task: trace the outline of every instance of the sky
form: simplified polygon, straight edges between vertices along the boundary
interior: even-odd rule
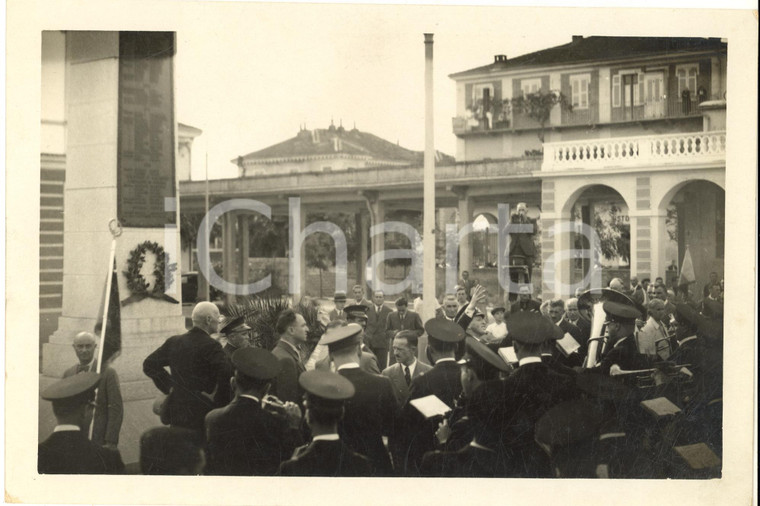
[[[193,30],[177,30],[176,84],[177,120],[204,130],[193,145],[193,179],[203,179],[207,154],[209,178],[237,177],[237,168],[229,161],[295,136],[301,125],[311,128],[327,128],[331,122],[374,134],[410,149],[424,151],[424,33],[434,33],[434,86],[435,148],[448,154],[456,155],[456,139],[452,132],[451,118],[455,115],[455,83],[447,75],[491,63],[495,54],[518,55],[570,42],[573,31],[563,30],[537,31],[548,11],[482,7],[419,7],[395,6],[218,4]]]

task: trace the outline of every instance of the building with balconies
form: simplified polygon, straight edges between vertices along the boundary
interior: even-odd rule
[[[498,54],[490,64],[450,75],[456,82],[457,117],[453,118],[453,131],[457,138],[457,159],[461,162],[519,157],[542,153],[540,209],[542,235],[540,241],[544,271],[543,296],[568,295],[568,286],[578,283],[589,268],[582,258],[562,258],[564,251],[583,251],[584,240],[577,231],[582,223],[594,226],[604,221],[619,238],[618,250],[603,260],[604,267],[625,277],[635,275],[641,278],[675,276],[688,247],[701,287],[711,271],[723,271],[725,196],[725,128],[727,44],[719,39],[696,38],[574,37],[570,43],[513,58]],[[543,124],[514,106],[516,97],[539,93],[562,97]],[[555,225],[577,223],[576,232],[561,232]]]

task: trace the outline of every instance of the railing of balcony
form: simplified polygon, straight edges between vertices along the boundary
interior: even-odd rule
[[[687,99],[683,98],[680,100],[676,97],[670,97],[659,100],[646,101],[642,104],[627,108],[617,107],[612,108],[611,117],[612,121],[634,121],[651,119],[674,118],[697,116],[701,114],[699,107],[699,101],[695,98]]]
[[[541,171],[547,171],[584,168],[597,168],[607,166],[632,166],[676,162],[680,163],[690,161],[694,163],[725,160],[726,140],[726,131],[711,131],[680,134],[618,138],[551,143],[544,143],[544,159]]]

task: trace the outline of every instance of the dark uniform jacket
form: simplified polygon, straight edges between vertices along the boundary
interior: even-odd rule
[[[609,374],[611,366],[616,364],[623,370],[636,370],[648,368],[650,365],[647,357],[639,353],[637,345],[633,336],[631,335],[616,343],[616,345],[607,349],[601,359],[601,363],[599,367],[599,371],[604,374]]]
[[[397,437],[392,444],[395,459],[403,468],[403,473],[408,476],[419,476],[419,467],[425,453],[436,449],[435,431],[437,430],[439,419],[426,420],[408,401],[403,410]],[[433,394],[452,409],[456,399],[461,393],[460,366],[452,360],[437,363],[430,371],[412,381],[410,389],[409,400],[425,397]]]
[[[123,403],[118,375],[112,367],[106,366],[101,372],[101,378],[99,382],[95,401],[96,405],[93,420],[92,441],[101,446],[107,443],[118,445],[123,418]],[[65,370],[63,377],[65,378],[81,372],[78,365]],[[91,371],[97,371],[97,358],[91,366]]]
[[[60,431],[52,434],[43,442],[38,445],[38,473],[43,474],[122,474],[125,467],[118,451],[107,449],[89,440],[82,431]]]
[[[290,344],[279,340],[271,352],[279,359],[281,369],[272,387],[272,394],[284,402],[290,401],[300,404],[304,393],[298,382],[299,375],[304,372],[305,368],[301,361],[299,354]]]
[[[284,476],[316,476],[339,477],[367,477],[372,475],[371,464],[367,458],[354,452],[340,440],[332,441],[318,440],[297,449],[292,459],[282,463],[278,474]]]
[[[392,474],[392,468],[390,458],[383,443],[382,436],[391,436],[397,414],[397,409],[396,399],[390,379],[385,377],[367,373],[359,368],[339,369],[338,373],[348,379],[354,386],[356,391],[354,397],[346,401],[344,417],[339,425],[339,433],[343,442],[356,452],[367,457],[373,465],[374,474],[384,476]]]
[[[510,306],[510,313],[505,315],[505,319],[508,321],[509,317],[514,314],[521,311],[540,312],[541,304],[535,300],[531,299],[523,303],[523,302],[519,300],[515,302]]]
[[[226,405],[230,399],[230,389],[229,380],[231,373],[229,361],[220,344],[201,329],[195,327],[184,334],[171,337],[161,346],[147,357],[143,364],[143,370],[161,392],[168,395],[166,420],[168,424],[203,431],[205,415],[214,407]],[[165,370],[166,366],[170,368],[171,374]],[[215,392],[213,400],[210,395]]]
[[[436,451],[426,453],[423,458],[420,471],[421,476],[430,477],[506,477],[506,467],[495,451],[476,447],[468,444],[457,451]]]
[[[483,384],[500,391],[499,398],[504,400],[499,403],[505,411],[494,416],[503,416],[500,451],[510,466],[507,476],[514,477],[551,477],[551,469],[546,455],[535,442],[534,429],[536,422],[553,406],[579,396],[574,379],[570,376],[554,372],[541,362],[521,364],[513,374],[506,379],[493,381]]]
[[[213,410],[206,417],[207,462],[205,474],[246,476],[261,475],[275,475],[281,463],[291,457],[296,446],[301,442],[298,430],[289,428],[285,419],[262,408],[259,401],[247,397],[237,397],[226,407]]]

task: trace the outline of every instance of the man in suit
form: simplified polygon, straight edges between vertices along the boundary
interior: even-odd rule
[[[107,362],[101,370],[96,397],[93,424],[92,441],[113,450],[118,449],[119,435],[123,419],[123,404],[118,376],[115,370]],[[81,332],[73,339],[73,347],[79,361],[79,365],[73,366],[65,371],[63,377],[66,378],[82,372],[97,372],[97,359],[94,354],[97,349],[97,342],[95,336],[88,332]]]
[[[271,353],[280,361],[280,370],[273,387],[273,394],[282,401],[298,403],[302,400],[303,393],[298,382],[298,377],[306,370],[299,351],[298,346],[307,340],[308,326],[303,316],[291,309],[287,309],[280,314],[276,323],[275,330],[279,334],[279,339]]]
[[[45,400],[51,401],[57,424],[52,434],[44,441],[38,445],[38,457],[37,468],[39,474],[120,474],[124,472],[124,465],[118,451],[103,447],[89,440],[86,432],[89,428],[93,408],[94,391],[100,380],[100,376],[93,372],[84,372],[63,379],[48,387],[40,396]]]
[[[534,237],[537,231],[536,223],[531,219],[527,215],[528,208],[526,203],[521,202],[517,204],[516,211],[510,218],[508,243],[509,245],[509,259],[510,265],[527,265],[528,273],[527,283],[532,279],[532,268],[536,252],[534,241]],[[519,282],[513,277],[512,282]]]
[[[704,285],[703,290],[703,298],[707,298],[710,294],[710,292],[712,285],[717,284],[720,289],[720,283],[718,279],[718,275],[717,272],[710,272],[709,279],[708,283]]]
[[[429,355],[434,365],[430,371],[412,380],[410,387],[409,401],[427,396],[434,395],[449,407],[454,407],[454,401],[459,395],[462,389],[460,378],[460,369],[456,362],[455,354],[460,342],[464,340],[464,331],[458,324],[434,318],[425,323],[425,330],[428,335],[428,345]],[[402,464],[405,476],[419,476],[419,467],[424,453],[435,449],[435,433],[438,423],[424,418],[408,401],[403,410],[401,426],[394,443],[394,454],[399,456],[397,466]]]
[[[235,372],[231,382],[237,395],[228,406],[211,411],[206,417],[207,465],[205,474],[222,475],[253,476],[275,475],[281,462],[288,459],[300,442],[299,432],[301,413],[297,404],[288,401],[276,414],[262,407],[262,402],[280,369],[280,362],[271,352],[258,348],[245,348],[233,353],[232,360]]]
[[[581,332],[581,337],[586,344],[590,336],[591,326],[590,321],[583,317],[580,313],[578,305],[578,298],[571,298],[567,300],[566,306],[565,319],[577,326]]]
[[[409,388],[412,380],[418,377],[432,369],[430,365],[421,362],[416,359],[417,355],[418,337],[414,331],[406,330],[397,333],[393,340],[393,352],[396,362],[382,371],[382,375],[389,378],[393,385],[399,407],[403,407],[407,400],[409,395]]]
[[[378,362],[378,367],[380,370],[385,369],[388,361],[388,351],[390,340],[387,335],[386,330],[388,316],[393,311],[385,305],[384,293],[380,290],[376,290],[373,295],[372,305],[367,311],[367,326],[365,332],[365,344],[370,348],[377,358]]]
[[[640,307],[646,307],[648,303],[648,298],[646,292],[642,286],[639,282],[636,276],[632,276],[630,283],[630,296],[633,301]]]
[[[664,320],[666,310],[664,301],[657,299],[652,299],[647,306],[647,310],[649,317],[645,325],[637,332],[636,339],[639,353],[650,357],[656,360],[666,360],[670,354],[670,347],[669,336],[666,329],[666,324]]]
[[[352,292],[354,299],[353,305],[362,305],[368,308],[372,305],[364,296],[364,288],[358,284],[353,286]]]
[[[602,356],[600,365],[595,369],[604,374],[617,375],[622,370],[636,370],[648,368],[650,363],[646,356],[639,353],[634,334],[636,319],[641,319],[641,312],[632,306],[607,300],[602,306],[606,314],[607,348]]]
[[[334,295],[334,301],[335,307],[329,314],[329,321],[341,320],[345,321],[345,317],[344,308],[346,304],[347,298],[345,292],[337,291]]]
[[[471,291],[473,287],[478,283],[470,279],[468,270],[462,271],[462,276],[459,281],[459,285],[463,288],[468,299],[471,297]]]
[[[227,342],[223,348],[224,351],[228,358],[229,358],[239,349],[251,346],[250,339],[250,332],[251,328],[245,323],[245,319],[242,315],[233,319],[220,330],[220,334],[226,338]]]
[[[351,399],[346,401],[344,418],[339,426],[339,432],[345,444],[358,453],[367,457],[371,461],[374,476],[392,476],[392,467],[389,455],[383,443],[383,436],[392,436],[397,410],[397,405],[391,382],[388,378],[368,373],[359,368],[362,340],[362,329],[358,324],[350,323],[346,326],[330,329],[323,337],[338,373],[350,381],[355,389],[355,394]]]
[[[568,367],[581,366],[586,355],[587,338],[585,339],[579,327],[568,320],[565,316],[565,303],[561,298],[556,298],[549,301],[549,316],[553,323],[561,329],[563,334],[569,334],[581,347],[566,357],[556,346],[553,351],[556,359]]]
[[[351,381],[335,373],[315,370],[306,372],[299,377],[299,383],[306,393],[304,405],[306,409],[305,418],[313,437],[312,442],[308,445],[298,448],[291,459],[281,464],[278,474],[284,476],[321,476],[344,477],[365,477],[373,475],[371,465],[367,458],[355,452],[341,440],[338,430],[338,424],[343,416],[345,402],[354,396],[355,389]]]
[[[539,313],[541,307],[540,303],[532,299],[531,289],[529,285],[520,285],[518,289],[518,300],[511,305],[507,320],[517,313],[525,311]]]
[[[404,297],[400,297],[395,301],[396,310],[388,315],[386,327],[389,340],[395,336],[396,332],[403,330],[411,330],[417,333],[418,337],[422,335],[424,330],[420,317],[417,313],[408,310],[408,302]]]
[[[221,346],[211,335],[217,332],[220,318],[219,310],[215,304],[208,302],[200,302],[194,307],[192,315],[193,328],[184,334],[171,337],[143,361],[143,370],[161,392],[167,394],[165,423],[203,432],[205,414],[215,407],[226,405],[230,399],[229,379],[231,375],[229,362]],[[170,367],[171,373],[167,372],[166,367]]]

